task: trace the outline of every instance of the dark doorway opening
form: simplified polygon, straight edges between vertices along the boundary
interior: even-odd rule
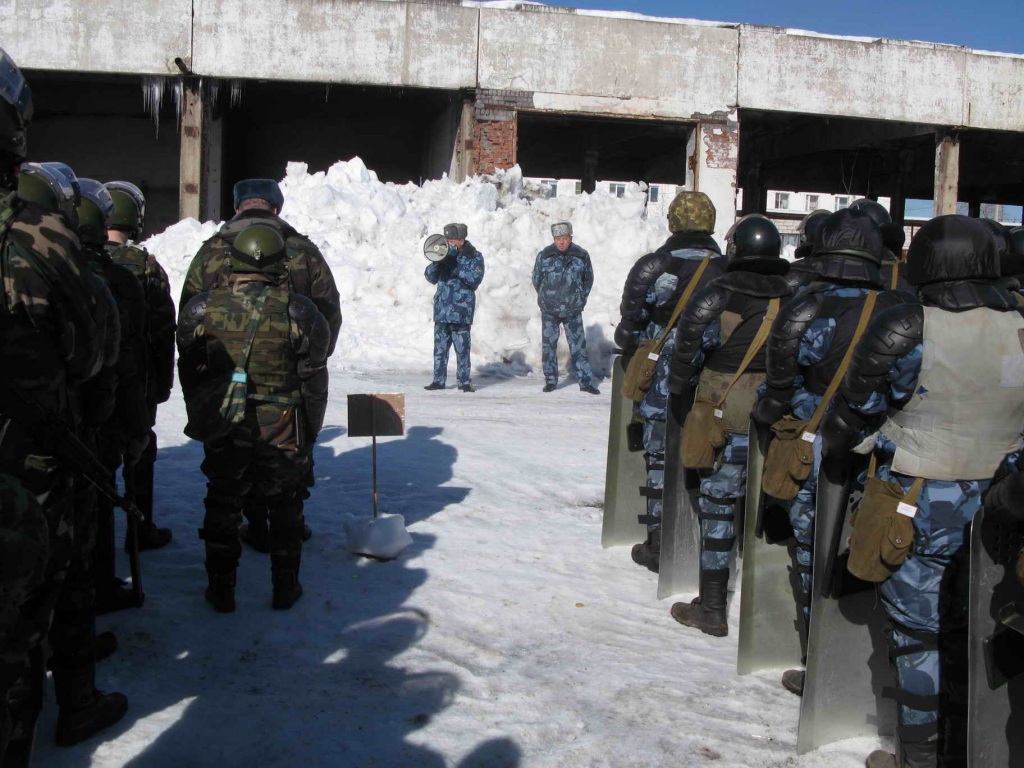
[[[694,125],[684,122],[524,112],[517,114],[517,144],[516,159],[526,176],[582,179],[582,191],[593,192],[596,180],[639,181],[685,185],[687,172],[687,147]]]

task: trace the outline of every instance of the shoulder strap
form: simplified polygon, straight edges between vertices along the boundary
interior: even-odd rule
[[[916,506],[919,495],[923,487],[924,478],[918,477],[914,481],[904,496],[904,503],[908,504],[912,506]],[[869,462],[867,477],[872,478],[877,477],[877,459],[873,450]]]
[[[876,302],[877,291],[869,291],[862,309],[856,329],[838,369],[828,387],[806,428],[806,432],[815,433],[826,410],[837,390],[850,364],[856,345],[866,329]]]
[[[673,331],[678,318],[695,291],[705,270],[710,262],[711,257],[705,257],[700,264],[690,279],[687,286],[674,309],[668,323],[660,337],[658,338],[654,349],[651,353],[656,354],[661,350],[669,335]]]
[[[761,324],[750,344],[745,355],[733,377],[716,404],[715,408],[720,408],[726,401],[728,396],[732,389],[768,338],[773,323],[778,313],[781,302],[779,298],[771,298]]]
[[[1024,307],[1024,297],[1019,292],[1015,291],[1011,291],[1012,294],[1018,306]]]
[[[900,261],[893,261],[890,282],[890,290],[896,290],[898,283],[900,265]]]
[[[267,288],[264,284],[257,297],[247,328],[247,339],[241,356],[232,375],[232,381],[243,383],[247,381],[247,366],[258,325],[268,294]]]

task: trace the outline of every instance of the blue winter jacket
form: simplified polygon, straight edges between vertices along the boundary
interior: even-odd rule
[[[538,295],[538,305],[543,313],[564,317],[570,317],[583,311],[593,284],[594,276],[589,253],[574,243],[562,254],[553,243],[538,253],[533,272],[533,283]]]
[[[484,258],[467,239],[460,251],[454,256],[449,256],[438,262],[433,262],[428,265],[424,274],[427,281],[437,286],[434,298],[434,319],[435,323],[469,324],[473,322],[475,307],[475,291],[482,281],[484,274]]]

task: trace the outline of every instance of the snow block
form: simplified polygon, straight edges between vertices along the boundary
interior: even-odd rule
[[[359,518],[347,513],[342,518],[347,540],[347,548],[353,553],[385,560],[393,559],[412,543],[412,539],[405,527],[404,518],[401,514],[381,515],[375,518]]]

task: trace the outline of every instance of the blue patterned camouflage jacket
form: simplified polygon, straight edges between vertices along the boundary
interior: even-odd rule
[[[428,282],[437,286],[434,298],[434,323],[472,324],[475,310],[475,291],[481,283],[485,272],[483,255],[467,240],[457,255],[448,257],[438,262],[431,262],[426,269],[424,275]]]
[[[552,242],[537,254],[533,274],[533,284],[538,296],[538,304],[542,312],[564,318],[573,316],[582,312],[585,306],[594,281],[594,273],[588,252],[574,243],[562,254]]]

